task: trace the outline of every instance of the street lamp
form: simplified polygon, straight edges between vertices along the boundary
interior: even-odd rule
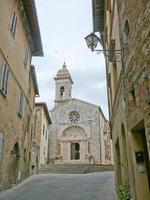
[[[84,38],[88,47],[89,48],[90,48],[92,52],[95,51],[98,53],[103,53],[104,55],[105,56],[109,58],[112,54],[115,58],[116,62],[120,62],[121,61],[123,65],[123,50],[109,49],[110,50],[100,49],[95,49],[97,46],[99,42],[103,47],[103,43],[101,39],[102,38],[100,38],[96,35],[93,33],[92,33],[90,34]]]
[[[99,41],[101,44],[100,38],[97,37],[99,36],[97,36],[93,33],[89,34],[89,35],[85,37],[86,43],[88,47],[89,48],[90,48],[92,52],[93,52],[96,47],[97,47]]]

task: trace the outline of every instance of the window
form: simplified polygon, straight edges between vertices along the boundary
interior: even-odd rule
[[[43,136],[45,132],[45,125],[43,125]]]
[[[0,132],[0,164],[1,162],[3,153],[4,139],[4,134]]]
[[[78,112],[74,111],[69,114],[69,118],[72,123],[79,122],[80,120],[80,116]]]
[[[24,62],[24,66],[27,67],[28,66],[29,56],[28,50],[27,47],[25,51]]]
[[[23,102],[24,96],[22,91],[19,98],[19,105],[18,109],[18,113],[21,117],[23,114]]]
[[[14,10],[12,17],[11,27],[10,30],[13,36],[14,38],[15,36],[16,29],[17,21],[17,16],[15,11]]]
[[[1,89],[4,95],[7,95],[8,82],[9,72],[9,68],[7,64],[5,63],[3,67],[2,78]]]
[[[130,105],[131,107],[135,107],[136,105],[136,98],[135,89],[133,88],[131,88],[129,95],[129,99]]]
[[[91,151],[90,146],[90,142],[88,142],[88,153],[92,152]]]
[[[25,163],[26,160],[26,149],[24,149],[24,154],[23,159]]]
[[[126,19],[124,26],[124,34],[126,37],[129,36],[130,30],[129,25],[129,21]]]
[[[47,131],[46,129],[46,134],[45,138],[47,141]]]
[[[27,114],[26,119],[26,131],[29,132],[30,124],[30,116],[31,115]]]
[[[60,96],[63,97],[65,96],[65,88],[62,86],[60,89]]]
[[[124,24],[123,33],[123,37],[125,44],[127,41],[129,40],[127,40],[130,34],[130,28],[129,21],[130,20],[126,19]]]

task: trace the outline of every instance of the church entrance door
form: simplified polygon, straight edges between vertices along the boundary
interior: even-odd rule
[[[71,160],[79,160],[80,158],[80,144],[78,143],[71,143]]]

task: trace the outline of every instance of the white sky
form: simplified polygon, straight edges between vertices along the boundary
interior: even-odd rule
[[[101,107],[106,117],[108,118],[107,103],[106,83],[105,74],[105,64],[104,60],[103,55],[97,55],[96,53],[92,53],[87,47],[85,42],[84,37],[91,33],[93,29],[92,24],[92,9],[91,0],[36,0],[36,4],[42,40],[44,52],[44,57],[34,58],[32,63],[35,65],[40,93],[40,98],[37,99],[37,101],[45,101],[47,104],[49,109],[52,109],[54,104],[55,88],[55,84],[54,77],[59,69],[63,66],[64,59],[66,63],[71,75],[74,82],[72,92],[72,96],[79,99],[98,105]]]

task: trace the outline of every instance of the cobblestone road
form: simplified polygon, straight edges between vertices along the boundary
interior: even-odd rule
[[[0,193],[0,200],[115,200],[114,193],[114,176],[113,172],[99,172],[101,173],[81,174],[63,174],[56,175],[58,174],[52,174],[33,176],[25,180],[25,181],[11,189],[1,192]]]

